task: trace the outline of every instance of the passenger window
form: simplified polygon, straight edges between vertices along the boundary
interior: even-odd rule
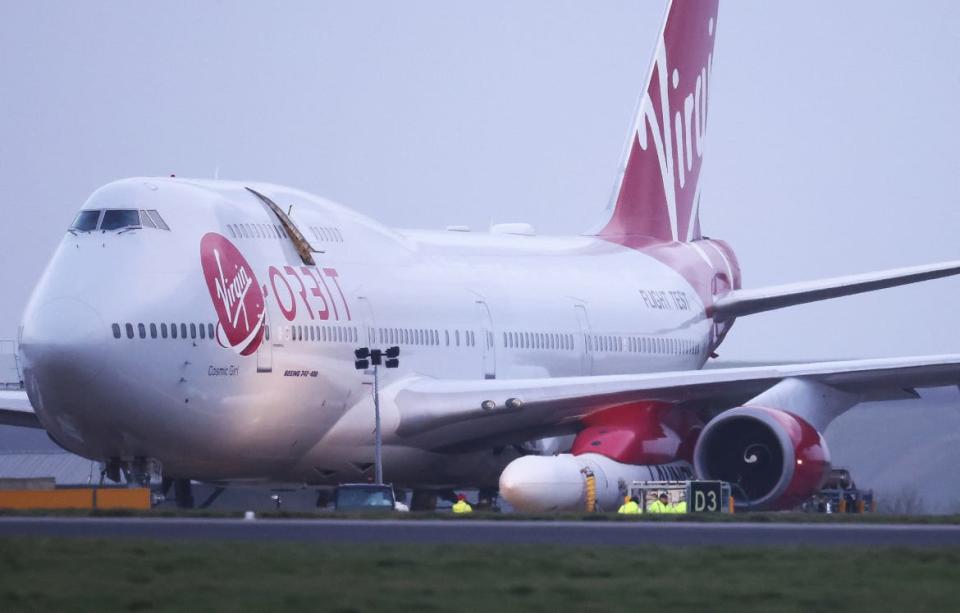
[[[214,327],[212,323],[208,323],[207,326],[208,334],[208,338],[212,339],[216,338],[215,337]]]
[[[160,329],[161,336],[164,340],[168,337],[167,324],[161,322]]]
[[[196,339],[197,335],[196,325],[192,322],[190,325],[190,338],[192,339]]]
[[[139,215],[139,211],[130,209],[115,209],[104,211],[103,218],[100,227],[101,230],[108,231],[130,228],[141,228]]]
[[[146,329],[144,324],[139,322],[138,327],[139,338],[144,339],[146,338]]]
[[[177,324],[173,323],[170,326],[171,338],[175,339],[178,338],[178,328]]]
[[[157,327],[155,323],[151,323],[149,326],[150,330],[150,336],[153,340],[157,338]]]
[[[206,338],[206,334],[205,325],[201,323],[198,327],[199,329],[199,335],[201,339],[205,339]]]
[[[89,232],[97,229],[101,213],[101,210],[82,210],[77,216],[70,228],[72,230],[84,232]]]
[[[134,330],[132,324],[128,323],[124,325],[126,329],[127,338],[130,339],[134,338]]]
[[[181,338],[186,339],[187,337],[187,328],[185,323],[181,323],[180,326],[180,333]]]
[[[119,324],[115,323],[113,324],[112,325],[112,331],[114,338],[118,338],[117,339],[121,338],[121,330]]]

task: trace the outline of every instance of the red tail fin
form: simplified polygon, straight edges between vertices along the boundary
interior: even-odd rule
[[[718,0],[671,0],[657,46],[646,89],[641,96],[625,153],[605,226],[598,232],[601,237],[627,244],[648,241],[688,241],[700,238],[699,216],[700,174],[718,9]]]

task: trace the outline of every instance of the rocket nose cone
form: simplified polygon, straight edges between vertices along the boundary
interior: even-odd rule
[[[499,485],[501,494],[516,510],[524,512],[575,511],[584,510],[585,492],[585,479],[578,462],[570,455],[558,456],[527,456],[516,459],[505,468],[501,475]]]

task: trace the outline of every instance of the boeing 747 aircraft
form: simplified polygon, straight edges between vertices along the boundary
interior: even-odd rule
[[[356,211],[301,191],[269,184],[166,178],[133,178],[107,184],[88,198],[53,256],[26,308],[19,341],[26,392],[0,394],[0,423],[42,428],[64,449],[103,462],[108,476],[144,484],[158,468],[165,480],[323,485],[369,480],[373,470],[372,372],[354,369],[355,348],[400,346],[400,368],[380,371],[385,478],[421,496],[459,486],[498,490],[517,510],[582,510],[587,500],[587,475],[595,478],[597,507],[615,510],[624,486],[634,480],[696,477],[731,481],[736,497],[756,508],[789,508],[814,493],[831,462],[822,433],[836,416],[860,402],[914,397],[918,387],[960,384],[960,355],[701,370],[740,316],[957,274],[960,261],[772,287],[742,288],[740,264],[731,245],[702,234],[700,177],[709,117],[718,1],[672,0],[668,8],[605,216],[594,230],[577,236],[538,236],[528,224],[497,224],[486,232],[391,229]]]

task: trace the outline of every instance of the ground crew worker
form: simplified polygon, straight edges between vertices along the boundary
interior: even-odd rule
[[[653,501],[648,503],[647,508],[647,513],[670,513],[673,512],[669,503],[669,498],[666,492],[661,492],[658,498]]]
[[[687,512],[687,505],[685,500],[679,500],[673,507],[673,512],[680,514]]]
[[[471,513],[472,509],[471,505],[466,501],[466,496],[462,493],[457,495],[457,501],[452,507],[453,513],[458,514]]]
[[[628,496],[624,496],[624,504],[618,509],[618,513],[625,514],[639,514],[640,508],[636,498],[632,498]]]

